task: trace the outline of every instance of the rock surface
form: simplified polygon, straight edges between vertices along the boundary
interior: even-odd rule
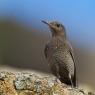
[[[0,72],[0,95],[95,95],[93,94],[87,94],[85,93],[81,90],[76,88],[72,88],[67,86],[64,84],[63,84],[54,77],[38,75],[29,73],[18,73],[4,72]]]

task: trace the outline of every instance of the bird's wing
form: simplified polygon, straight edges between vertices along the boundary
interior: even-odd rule
[[[59,78],[61,82],[63,82],[67,84],[70,84],[71,83],[69,77],[69,72],[68,68],[69,68],[68,64],[66,64],[66,60],[65,60],[62,58],[63,54],[61,57],[62,52],[58,53],[57,55],[57,53],[53,54],[53,55],[50,61],[51,62],[50,66],[51,64],[50,68],[51,66],[51,70],[53,74]],[[60,53],[61,53],[61,54],[60,55]]]
[[[75,65],[75,60],[73,51],[72,47],[68,42],[69,52],[70,54]]]
[[[61,69],[65,67],[65,69],[67,69],[71,75],[74,75],[74,63],[72,57],[70,53],[70,50],[66,47],[63,46],[65,45],[61,45],[55,52],[53,55],[53,56],[57,62],[60,66],[60,70]]]
[[[77,79],[76,72],[76,65],[74,55],[73,50],[70,44],[69,45],[70,49],[69,47],[69,52],[71,56],[74,63],[74,74],[73,79],[72,79],[75,86],[77,86],[77,81],[76,77]]]
[[[72,57],[74,64],[74,75],[72,79],[72,80],[74,84],[74,86],[77,86],[77,81],[76,77],[77,79],[76,74],[76,66],[74,56],[72,51],[70,49],[70,54]]]
[[[67,40],[66,42],[67,46],[66,46],[69,53],[72,59],[74,64],[74,68],[76,69],[75,58],[74,57],[74,53],[73,49],[71,45]]]
[[[74,56],[72,47],[68,44],[66,43],[65,47],[64,45],[62,45],[58,48],[53,56],[56,61],[57,64],[59,64],[59,74],[62,78],[63,75],[63,78],[65,74],[66,74],[67,77],[69,73],[70,74],[72,79],[72,81],[75,87],[76,85],[76,69]],[[67,73],[63,73],[65,72]]]
[[[48,46],[48,44],[46,44],[44,51],[45,57],[47,58]]]
[[[49,61],[51,70],[54,75],[58,77],[61,76],[59,77],[63,76],[67,76],[69,73],[66,65],[62,59],[58,56],[55,54],[53,54],[53,55],[50,59]]]

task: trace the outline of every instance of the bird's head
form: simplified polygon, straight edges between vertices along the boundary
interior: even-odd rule
[[[52,33],[52,35],[64,35],[65,36],[66,35],[65,31],[65,27],[60,23],[56,21],[49,22],[43,21],[42,22],[48,25]]]

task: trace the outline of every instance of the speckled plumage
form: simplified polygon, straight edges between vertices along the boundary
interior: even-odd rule
[[[48,61],[48,63],[53,74],[60,79],[60,81],[67,84],[68,85],[70,85],[76,87],[76,70],[74,58],[73,51],[71,46],[67,40],[66,35],[66,31],[63,25],[57,22],[53,22],[47,23],[46,21],[46,24],[48,24],[50,28],[52,33],[52,37],[50,41],[46,44],[45,48],[45,52],[44,50],[46,58]]]

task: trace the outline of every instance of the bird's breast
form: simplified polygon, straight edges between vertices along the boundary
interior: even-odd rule
[[[58,38],[52,38],[48,44],[47,47],[48,47],[47,52],[47,57],[48,59],[52,57],[54,53],[58,50],[58,49],[62,44],[64,47],[63,43],[64,45],[64,42]]]

